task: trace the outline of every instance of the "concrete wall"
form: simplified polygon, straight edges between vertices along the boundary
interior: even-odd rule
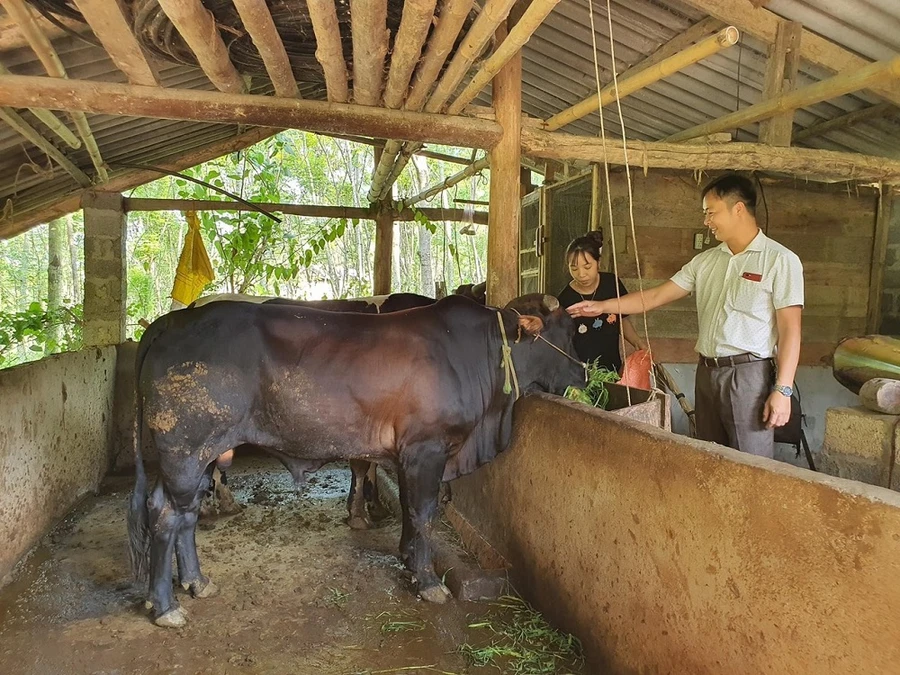
[[[52,356],[43,360],[0,371],[0,586],[15,564],[85,493],[96,490],[109,465],[113,451],[111,437],[114,390],[115,348],[105,347]]]
[[[722,673],[897,673],[900,666],[900,582],[900,495],[880,488],[826,476],[664,432],[612,414],[536,395],[518,402],[516,434],[512,447],[493,463],[453,483],[453,503],[512,564],[511,575],[518,589],[560,626],[582,639],[593,673]]]
[[[831,367],[819,366],[800,366],[796,379],[800,392],[802,409],[806,419],[804,430],[813,455],[817,459],[824,443],[826,411],[830,408],[838,406],[854,406],[859,404],[859,397],[842,386],[834,379]],[[692,407],[694,406],[694,382],[696,371],[696,364],[677,364],[665,363],[666,370],[670,373]],[[672,396],[672,431],[687,436],[689,428],[687,417],[676,400]],[[776,459],[805,467],[807,463],[803,454],[796,459],[794,447],[778,445],[776,449]]]

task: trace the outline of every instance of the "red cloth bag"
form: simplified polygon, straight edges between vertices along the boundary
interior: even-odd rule
[[[628,356],[622,366],[621,378],[618,384],[635,388],[651,391],[651,378],[650,376],[652,367],[650,355],[647,350],[637,350]]]

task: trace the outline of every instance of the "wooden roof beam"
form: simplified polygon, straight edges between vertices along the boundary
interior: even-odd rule
[[[266,67],[266,71],[275,88],[275,95],[287,98],[297,98],[301,93],[282,40],[265,0],[234,0],[234,4],[246,29]]]
[[[437,79],[446,60],[472,7],[474,0],[448,0],[443,7],[432,35],[413,79],[413,83],[404,106],[405,110],[418,111],[422,109],[432,86]],[[376,166],[368,195],[369,202],[385,197],[393,183],[391,177],[396,160],[403,144],[389,139]]]
[[[626,74],[618,79],[618,87],[613,83],[607,84],[599,94],[595,93],[569,108],[549,118],[545,123],[545,129],[553,131],[584,117],[615,101],[617,92],[620,99],[675,73],[692,64],[696,63],[737,43],[739,36],[738,30],[731,25],[714,34],[676,53],[648,65],[639,64],[634,68],[628,70]]]
[[[62,140],[68,145],[74,149],[80,148],[82,144],[75,134],[52,112],[45,109],[34,108],[28,110],[36,117]],[[7,75],[13,74],[0,63],[0,75]]]
[[[396,109],[402,105],[410,84],[411,77],[419,58],[433,20],[436,6],[436,0],[406,0],[403,9],[401,23],[394,41],[394,48],[384,96],[385,107]]]
[[[351,28],[353,47],[353,99],[358,105],[379,106],[382,95],[384,63],[388,48],[389,34],[387,27],[387,0],[350,0]]]
[[[743,32],[770,44],[775,42],[778,24],[784,20],[770,10],[754,6],[753,0],[678,0],[683,4],[737,27]],[[853,72],[871,63],[871,62],[808,30],[804,29],[801,36],[800,47],[800,56],[803,60],[836,73]],[[867,88],[896,105],[900,105],[900,83],[892,82],[876,82]]]
[[[83,187],[91,186],[91,179],[60,151],[48,141],[13,109],[4,107],[0,109],[0,119],[35,146],[45,153],[58,165],[69,174]]]
[[[59,110],[79,110],[97,114],[118,115],[299,129],[328,133],[352,133],[381,138],[401,138],[414,141],[453,144],[486,149],[496,142],[500,135],[499,125],[491,121],[365,106],[244,94],[239,95],[210,91],[159,88],[91,81],[64,80],[51,78],[9,75],[0,77],[0,104],[12,107],[48,107]]]
[[[124,73],[132,84],[151,86],[160,86],[158,75],[137,40],[118,0],[74,0],[75,5],[89,25],[118,69]]]
[[[242,21],[262,59],[271,80],[275,88],[276,95],[288,98],[297,98],[300,94],[287,53],[265,0],[233,0]]]
[[[874,84],[888,82],[900,78],[900,55],[890,60],[872,63],[855,72],[836,75],[830,78],[762,102],[670,136],[667,141],[673,142],[744,126],[766,119],[787,111],[794,110],[870,87]]]
[[[137,212],[178,210],[251,212],[255,210],[252,206],[239,202],[220,200],[165,199],[141,198],[124,198],[123,203],[125,212]],[[269,211],[308,217],[333,218],[357,218],[374,220],[377,216],[377,209],[373,207],[351,207],[320,205],[305,205],[278,203],[260,203],[252,202],[253,206]],[[416,217],[416,211],[421,212],[429,219],[466,222],[469,216],[466,209],[456,208],[427,208],[414,209],[407,208],[391,210],[392,221],[413,221]],[[471,213],[474,224],[487,224],[487,213],[483,211],[475,211]]]
[[[59,197],[54,200],[23,211],[13,209],[8,215],[0,218],[0,239],[10,238],[35,226],[71,213],[81,208],[82,197],[94,187],[86,188],[79,188]],[[280,129],[264,128],[255,128],[184,153],[156,164],[159,168],[171,171],[180,171],[248,147],[277,133]],[[157,179],[162,175],[158,171],[139,169],[129,169],[114,174],[103,189],[111,191],[124,191]]]
[[[756,143],[729,143],[705,144],[629,141],[627,145],[627,163],[634,168],[665,168],[699,170],[756,170],[790,174],[802,178],[827,182],[849,181],[878,182],[893,184],[900,182],[900,161],[887,158],[852,153],[793,147],[787,148],[768,146]],[[582,160],[590,162],[607,162],[620,165],[625,164],[626,154],[621,143],[597,138],[523,128],[521,132],[523,153],[535,158],[563,161]]]
[[[493,78],[511,58],[517,54],[556,6],[560,0],[533,0],[500,45],[484,63],[466,87],[447,109],[448,114],[458,114],[469,103],[491,82]]]
[[[509,13],[518,0],[487,0],[478,17],[470,28],[440,80],[423,108],[426,112],[437,113],[442,111],[447,101],[462,81],[474,61],[486,46],[501,24],[504,24]],[[384,196],[414,153],[422,145],[407,143],[391,169],[386,182],[387,187],[382,189],[381,195]]]
[[[198,60],[200,67],[215,87],[223,92],[233,94],[243,93],[246,89],[244,82],[229,58],[227,49],[211,12],[203,6],[201,0],[157,0],[160,6]]]
[[[328,102],[346,103],[349,99],[348,73],[342,47],[339,25],[336,13],[335,0],[307,0],[307,5],[316,38],[317,46],[315,55],[324,72]]]
[[[497,29],[506,19],[516,0],[487,0],[478,17],[473,23],[435,89],[424,106],[425,112],[441,112],[449,98],[460,84],[474,61],[478,57]]]
[[[47,73],[53,78],[67,78],[67,73],[57,53],[50,42],[37,23],[31,9],[21,0],[0,0],[0,4],[16,22],[31,47],[43,65]],[[78,111],[72,111],[71,116],[79,135],[84,143],[99,178],[104,182],[108,180],[108,174],[97,144],[85,115]],[[13,107],[33,107],[27,106],[12,106]]]
[[[795,143],[836,130],[848,128],[862,122],[883,117],[896,109],[892,103],[883,102],[873,106],[869,106],[832,119],[817,123],[794,133],[792,139]]]

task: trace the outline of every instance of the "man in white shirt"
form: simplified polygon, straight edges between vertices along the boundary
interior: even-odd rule
[[[785,425],[790,417],[792,387],[799,360],[801,331],[801,314],[804,300],[802,265],[797,255],[768,237],[758,228],[755,215],[756,189],[748,178],[729,173],[710,182],[702,192],[704,223],[721,244],[694,257],[668,281],[656,287],[609,300],[581,302],[567,308],[572,317],[589,317],[604,314],[639,314],[695,293],[700,329],[696,349],[700,355],[695,384],[695,412],[698,437],[750,453],[770,457],[774,454],[774,428]]]

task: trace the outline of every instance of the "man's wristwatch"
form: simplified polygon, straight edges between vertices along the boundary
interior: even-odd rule
[[[773,388],[774,391],[776,391],[789,398],[792,396],[793,392],[792,388],[789,386],[776,384]]]

